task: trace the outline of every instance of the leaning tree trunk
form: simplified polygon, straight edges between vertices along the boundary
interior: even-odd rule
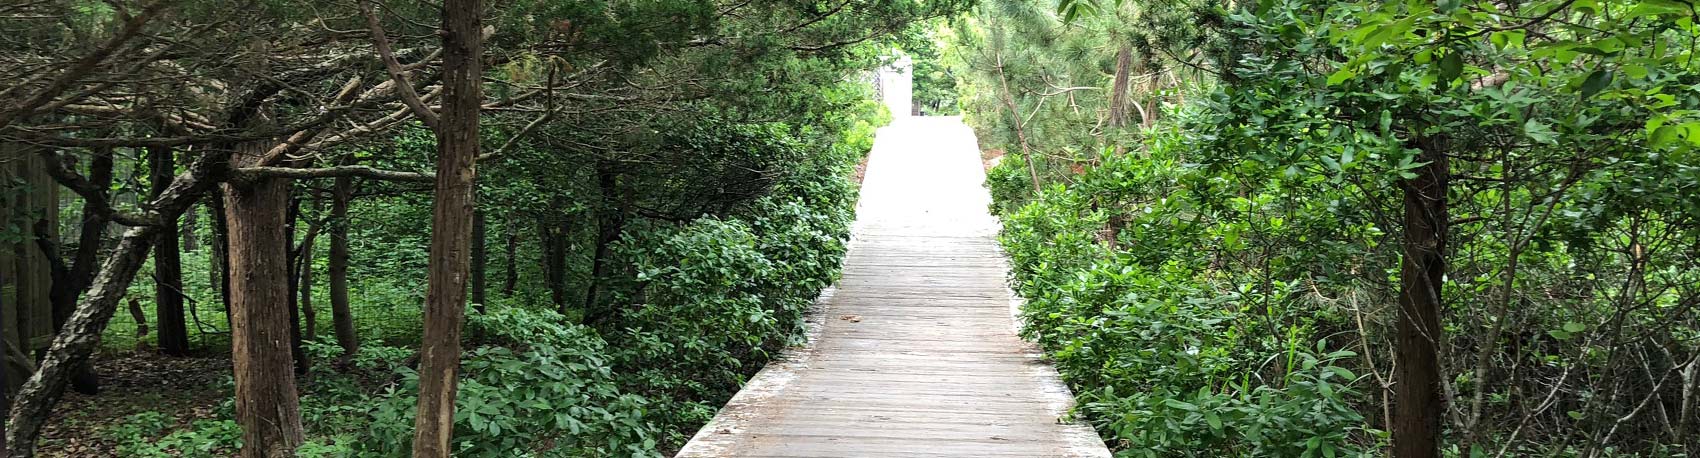
[[[1417,160],[1428,163],[1415,171],[1417,176],[1401,183],[1404,193],[1404,253],[1401,269],[1400,316],[1397,322],[1395,352],[1397,367],[1392,433],[1393,455],[1398,458],[1438,458],[1441,435],[1441,419],[1444,412],[1438,351],[1443,336],[1440,315],[1443,306],[1441,294],[1445,270],[1445,252],[1449,220],[1447,198],[1449,171],[1440,139],[1419,140],[1420,155]]]
[[[108,226],[108,221],[101,211],[101,203],[85,200],[81,212],[77,246],[69,265],[69,270],[63,279],[55,278],[50,296],[52,303],[52,324],[56,334],[60,332],[74,311],[83,292],[88,289],[95,276],[101,250]],[[111,148],[95,148],[93,153],[87,178],[93,188],[99,190],[110,189],[113,179],[114,162]],[[90,362],[85,362],[73,371],[71,385],[73,390],[86,394],[98,393],[99,379]]]
[[[479,149],[479,111],[481,102],[482,0],[445,0],[443,8],[443,78],[442,113],[435,127],[438,152],[423,345],[420,372],[420,387],[413,452],[415,457],[445,458],[450,457],[462,320],[464,312],[474,200],[475,164]]]
[[[332,195],[329,260],[328,272],[333,323],[338,344],[343,350],[343,360],[350,358],[358,352],[359,344],[349,300],[348,273],[349,252],[348,243],[348,205],[352,192],[351,178],[340,177],[335,179]]]
[[[101,335],[145,260],[148,251],[159,230],[157,226],[150,225],[128,228],[102,264],[90,287],[63,326],[37,369],[15,396],[6,433],[10,458],[30,458],[34,456],[34,443],[53,406],[63,394],[72,372],[86,362],[98,344]],[[187,173],[178,177],[169,189],[153,202],[154,211],[161,218],[177,218],[211,183],[210,175],[217,165],[210,160],[197,160]]]
[[[186,356],[190,351],[184,302],[177,222],[176,217],[163,221],[154,251],[154,267],[157,343],[160,353],[173,356]],[[170,183],[174,175],[175,163],[172,149],[165,147],[149,147],[148,151],[152,185],[149,197],[157,198]]]
[[[231,285],[228,292],[230,296],[232,352],[236,386],[236,417],[243,430],[242,458],[291,457],[304,440],[291,354],[291,317],[289,313],[288,252],[289,235],[285,229],[290,198],[290,182],[286,179],[262,178],[240,186],[229,184],[223,185],[229,245],[228,252]],[[245,156],[244,166],[258,159]]]

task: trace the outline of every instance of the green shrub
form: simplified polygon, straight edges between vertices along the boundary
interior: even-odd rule
[[[583,326],[568,324],[555,312],[507,308],[469,317],[470,332],[488,337],[493,344],[468,350],[463,357],[462,376],[456,400],[454,455],[465,457],[509,457],[654,456],[656,429],[644,422],[646,399],[620,391],[605,358],[606,344]],[[417,373],[403,367],[402,383],[383,395],[371,412],[371,425],[364,439],[357,444],[360,453],[369,456],[406,456],[411,444],[417,395]]]
[[[1239,238],[1291,228],[1281,222],[1251,218],[1250,209],[1270,204],[1262,194],[1232,200],[1219,209],[1181,188],[1209,186],[1203,169],[1182,164],[1170,157],[1183,147],[1163,140],[1147,157],[1114,156],[1087,170],[1068,186],[1054,185],[1004,214],[1003,246],[1010,257],[1018,291],[1026,298],[1024,334],[1045,348],[1063,376],[1076,391],[1084,415],[1123,456],[1339,456],[1360,453],[1364,420],[1354,407],[1358,378],[1346,367],[1356,355],[1318,341],[1318,328],[1330,327],[1329,318],[1292,291],[1297,283],[1280,280],[1295,272],[1276,270],[1223,270],[1210,265],[1211,250],[1244,250]],[[1006,162],[990,176],[995,189],[999,178],[1010,181],[998,199],[1022,199],[1031,194],[1016,186],[1016,162]]]

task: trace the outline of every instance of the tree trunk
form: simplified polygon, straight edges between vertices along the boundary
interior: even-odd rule
[[[997,57],[996,68],[1003,91],[1003,99],[1011,119],[1011,125],[1015,131],[1023,159],[1026,163],[1030,176],[1035,195],[1041,191],[1041,184],[1036,167],[1036,162],[1038,158],[1031,154],[1028,142],[1024,131],[1023,122],[1018,106],[1010,89],[1005,71],[1001,52]]]
[[[1109,125],[1113,127],[1121,127],[1126,125],[1128,110],[1127,99],[1132,63],[1132,44],[1125,42],[1120,45],[1117,54],[1115,73],[1112,78],[1109,105]]]
[[[443,77],[442,114],[436,126],[438,153],[422,355],[419,374],[420,387],[413,452],[416,458],[446,458],[450,456],[458,368],[460,357],[460,335],[465,302],[474,202],[475,162],[479,149],[479,112],[482,101],[480,82],[482,74],[482,0],[445,0],[443,8]]]
[[[211,189],[208,208],[213,230],[213,252],[209,259],[210,266],[209,273],[213,288],[220,293],[221,302],[225,313],[225,320],[227,328],[233,322],[230,315],[231,309],[229,247],[229,234],[228,221],[223,190],[219,186]]]
[[[505,265],[503,289],[504,297],[512,297],[516,291],[518,278],[517,271],[517,261],[519,233],[517,219],[511,213],[504,222],[504,228],[506,232]]]
[[[55,278],[51,294],[53,327],[56,333],[62,332],[64,325],[74,311],[81,296],[94,280],[101,250],[108,227],[108,222],[96,204],[85,201],[81,212],[77,246],[70,263],[69,270],[63,279]],[[110,189],[113,178],[113,156],[110,148],[95,148],[93,153],[87,178],[93,187],[103,190]],[[84,394],[97,394],[99,389],[99,379],[90,362],[85,361],[71,373],[71,389]]]
[[[598,165],[598,187],[601,194],[601,203],[597,211],[597,223],[598,227],[596,243],[592,259],[592,265],[582,311],[586,314],[586,322],[597,322],[609,318],[612,313],[599,307],[599,286],[606,273],[608,259],[612,246],[625,227],[624,209],[618,187],[618,173],[608,161],[600,161]]]
[[[290,337],[290,353],[293,363],[293,367],[297,375],[304,375],[308,372],[309,366],[302,341],[300,305],[298,296],[299,276],[298,263],[299,253],[295,240],[296,229],[300,216],[300,201],[293,196],[293,181],[289,181],[289,203],[284,226],[285,236],[284,246],[285,260],[286,299]]]
[[[87,293],[81,298],[76,309],[66,321],[37,369],[15,396],[6,434],[11,458],[30,458],[34,456],[34,443],[53,406],[60,399],[74,370],[86,362],[98,344],[99,338],[143,263],[158,231],[158,226],[139,226],[126,229],[113,251],[103,262]],[[207,159],[191,165],[189,172],[177,178],[172,187],[151,205],[162,218],[175,218],[212,185],[209,177],[218,165]]]
[[[475,305],[477,313],[482,314],[486,312],[486,266],[487,262],[486,239],[486,223],[483,211],[475,210],[472,221],[471,272],[471,302]]]
[[[109,224],[95,204],[85,201],[81,214],[81,227],[78,234],[77,250],[73,255],[67,281],[63,288],[56,282],[53,294],[53,324],[55,329],[61,329],[76,307],[78,298],[93,280],[100,250]],[[113,178],[113,157],[110,148],[95,149],[90,166],[89,181],[96,189],[110,189]]]
[[[315,341],[317,327],[316,314],[312,301],[313,287],[313,264],[315,253],[316,241],[321,230],[321,220],[315,216],[320,214],[322,199],[315,197],[313,206],[315,218],[310,219],[309,225],[300,245],[296,267],[299,273],[299,299],[302,321],[301,332],[303,341]]]
[[[290,302],[287,246],[291,238],[286,231],[291,182],[283,179],[261,179],[242,187],[223,185],[229,238],[230,304],[232,315],[232,348],[236,387],[236,417],[243,430],[242,458],[289,457],[305,441],[291,363],[291,309],[279,306]]]
[[[1395,383],[1394,420],[1392,426],[1393,456],[1399,458],[1423,458],[1438,457],[1441,440],[1441,420],[1444,412],[1438,351],[1443,336],[1440,315],[1443,306],[1441,294],[1446,267],[1445,252],[1449,220],[1447,197],[1449,171],[1441,140],[1425,139],[1417,141],[1421,152],[1417,160],[1428,163],[1415,171],[1417,177],[1401,182],[1404,193],[1404,254],[1401,266],[1400,316],[1397,325],[1395,345],[1397,368]]]
[[[8,388],[10,381],[10,371],[5,368],[3,364],[0,364],[0,418],[9,418],[11,401],[10,392]],[[0,451],[8,450],[7,443],[6,421],[0,421]],[[9,345],[0,337],[0,346],[5,346]],[[1,277],[0,282],[5,281]],[[5,300],[0,297],[0,301]],[[0,304],[1,308],[5,304]]]
[[[180,228],[181,248],[183,252],[195,252],[200,250],[200,244],[196,233],[199,223],[199,213],[192,210],[185,212],[183,218]]]
[[[163,221],[154,249],[155,315],[157,346],[162,354],[174,356],[186,356],[189,352],[189,342],[182,290],[181,269],[177,221],[173,218]],[[148,147],[151,187],[150,198],[156,199],[170,184],[175,175],[175,164],[173,151],[166,147]]]
[[[344,352],[343,356],[345,360],[356,354],[359,349],[358,338],[349,301],[348,278],[348,205],[352,190],[351,178],[340,177],[335,179],[333,187],[330,228],[329,276],[330,298],[337,342]]]
[[[539,217],[538,227],[539,241],[542,248],[542,264],[546,285],[550,291],[551,303],[563,314],[567,311],[565,249],[565,235],[563,229],[546,218]]]

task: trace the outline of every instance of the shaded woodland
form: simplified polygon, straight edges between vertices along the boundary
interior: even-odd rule
[[[856,192],[852,171],[887,118],[865,77],[900,47],[922,46],[926,24],[964,8],[955,2],[773,1],[557,2],[454,0],[436,4],[350,0],[302,2],[80,1],[15,0],[0,6],[0,291],[5,347],[6,448],[12,456],[658,456],[678,446],[777,348],[791,341],[813,296],[836,278]]]

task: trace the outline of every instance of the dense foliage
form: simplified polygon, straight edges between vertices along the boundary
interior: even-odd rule
[[[678,448],[753,373],[793,340],[816,293],[836,280],[855,201],[854,168],[871,147],[874,129],[891,120],[866,83],[868,74],[903,49],[931,49],[926,23],[962,10],[963,1],[766,1],[492,2],[481,12],[485,30],[476,204],[472,210],[470,292],[451,447],[455,456],[660,456]],[[443,109],[442,5],[393,2],[248,2],[237,8],[206,2],[48,2],[0,6],[0,78],[26,83],[0,91],[0,140],[5,256],[37,239],[70,265],[73,253],[91,252],[88,275],[118,286],[110,296],[75,290],[62,310],[101,310],[80,318],[88,325],[54,335],[47,311],[4,269],[7,363],[21,366],[3,384],[9,399],[32,371],[31,355],[76,359],[78,350],[48,346],[77,332],[103,365],[159,352],[174,358],[224,359],[242,347],[230,296],[288,284],[268,329],[289,329],[300,411],[306,443],[294,452],[304,456],[408,456],[422,387],[441,373],[421,370],[422,322],[434,240],[432,179],[441,131],[428,114]],[[67,401],[99,408],[29,418],[53,423],[40,448],[48,455],[201,456],[287,452],[243,449],[244,437],[269,426],[243,422],[242,381],[184,389],[171,386],[138,398],[110,392]],[[226,207],[230,196],[266,180],[285,181],[279,256],[234,256],[230,223],[253,215]],[[285,263],[287,276],[230,275],[231,264]],[[169,374],[99,373],[67,368],[63,373],[117,378],[121,387]],[[44,188],[61,192],[26,209],[10,205]],[[243,165],[254,145],[281,160]],[[167,345],[162,329],[186,328],[187,343]],[[48,388],[29,395],[52,405],[59,395]],[[231,364],[239,373],[253,358],[238,351]],[[19,230],[40,220],[46,231]],[[37,181],[13,184],[14,173]]]
[[[1691,4],[1665,1],[1415,2],[1268,2],[1186,2],[1178,9],[1147,2],[1064,2],[1054,10],[1009,2],[988,4],[958,27],[955,54],[965,74],[964,104],[986,147],[1009,152],[987,180],[1006,222],[1002,240],[1012,259],[1030,333],[1048,351],[1082,400],[1081,412],[1123,456],[1329,456],[1388,453],[1402,419],[1391,399],[1414,353],[1395,337],[1403,319],[1400,301],[1416,223],[1442,221],[1441,333],[1427,344],[1438,354],[1437,422],[1447,456],[1685,456],[1696,450],[1696,308],[1700,303],[1700,159],[1693,110],[1700,107],[1692,58],[1696,16]],[[1161,102],[1144,126],[1116,127],[1113,98],[1118,44],[1131,38],[1137,66],[1166,82],[1148,88],[1132,77],[1131,98]],[[1411,213],[1413,198],[1441,201],[1439,217]],[[1439,189],[1417,185],[1438,176]]]

